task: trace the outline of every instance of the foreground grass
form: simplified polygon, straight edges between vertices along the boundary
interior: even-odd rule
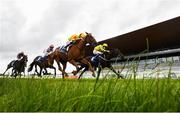
[[[20,79],[0,78],[0,111],[11,111],[15,112],[19,111],[23,112],[28,111],[35,112],[33,111],[60,112],[70,112],[75,111],[82,112],[95,111],[93,112],[104,111],[127,111],[125,112],[132,111],[173,111],[175,112],[180,111],[180,80],[164,79],[147,79],[139,80],[133,79],[119,80],[113,79],[103,80],[99,80],[97,84],[95,84],[95,80],[85,79],[79,81],[77,80],[48,79]]]

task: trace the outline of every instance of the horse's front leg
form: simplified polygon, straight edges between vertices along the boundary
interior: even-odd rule
[[[7,68],[3,74],[4,76],[5,74],[9,68]]]
[[[102,68],[101,66],[98,66],[97,77],[96,81],[100,80],[99,79]]]
[[[116,72],[114,68],[113,69],[112,65],[108,68],[111,70],[119,77],[117,78],[122,78],[123,80],[124,77],[120,75],[120,74]]]
[[[78,79],[80,79],[84,73],[84,72],[88,70],[88,67],[83,67],[83,66],[78,69],[81,69],[77,71],[80,71],[82,68],[83,70],[80,75],[79,75]],[[83,69],[83,68],[84,68],[85,69]]]
[[[63,64],[61,61],[61,63],[63,66],[63,72],[65,72],[67,66],[67,62],[63,62]],[[66,75],[67,77],[67,72]]]
[[[81,65],[80,69],[79,67],[77,71],[74,71],[72,72],[74,76],[81,70],[84,68],[88,68],[85,66]],[[87,69],[86,70],[87,72]],[[81,76],[82,76],[82,75],[81,74]]]
[[[63,70],[61,67],[59,60],[56,60],[56,62],[58,66],[59,71],[63,72],[62,73],[62,77],[64,80],[64,75],[68,76],[66,72],[64,71]]]
[[[84,58],[80,61],[80,62],[88,66],[90,71],[92,72],[92,76],[95,77],[94,69],[89,61]]]
[[[73,71],[73,76],[75,73],[76,75],[79,69],[78,64],[74,61],[76,60],[70,60],[69,63],[71,63],[74,67],[75,65],[76,71]]]
[[[54,69],[54,77],[53,78],[57,77],[56,76],[56,68],[54,66],[50,66],[49,68]]]

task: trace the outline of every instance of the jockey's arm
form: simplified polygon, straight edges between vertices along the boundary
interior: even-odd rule
[[[109,52],[111,51],[107,50],[102,46],[101,47],[101,51],[104,52]]]
[[[104,50],[104,52],[111,52],[108,50]]]

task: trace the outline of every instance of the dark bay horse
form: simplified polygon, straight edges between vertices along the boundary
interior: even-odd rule
[[[114,72],[117,76],[119,78],[123,78],[123,76],[122,76],[118,73],[117,73],[113,67],[112,67],[110,59],[114,58],[118,56],[122,58],[123,58],[123,57],[119,50],[117,49],[113,49],[108,53],[104,53],[104,57],[99,58],[99,64],[97,64],[91,61],[91,58],[94,56],[89,56],[85,58],[90,62],[91,62],[91,64],[95,70],[96,68],[98,69],[97,73],[97,77],[99,77],[100,73],[103,68],[108,68]],[[78,71],[77,72],[83,69],[83,70],[79,76],[78,80],[79,79],[80,79],[85,71],[87,71],[89,67],[86,65],[82,64]],[[74,73],[75,76],[77,73]]]
[[[23,72],[25,76],[25,68],[27,64],[28,60],[28,59],[27,55],[25,55],[21,57],[23,58],[20,60],[14,60],[10,62],[7,66],[7,68],[3,74],[4,76],[6,72],[6,71],[11,68],[12,68],[12,72],[11,76],[14,76],[16,78],[19,74],[21,76],[22,71]]]
[[[37,56],[30,65],[28,69],[28,72],[32,71],[34,65],[35,67],[35,72],[39,75],[37,76],[42,77],[41,74],[43,69],[44,69],[46,74],[47,72],[46,68],[49,68],[54,69],[54,77],[56,77],[56,69],[53,65],[54,61],[54,55],[52,52],[50,55],[49,53],[47,60],[41,61],[38,60],[43,57],[41,56]],[[37,67],[38,65],[40,69],[40,71],[38,74]]]
[[[86,44],[89,44],[93,46],[94,44],[94,47],[97,43],[97,42],[93,36],[89,33],[86,32],[87,36],[84,38],[77,41],[76,42],[75,44],[70,47],[67,53],[65,53],[61,52],[59,48],[55,48],[57,49],[54,51],[55,60],[57,63],[59,69],[62,73],[63,79],[65,74],[67,77],[67,73],[65,71],[67,62],[68,62],[76,67],[76,70],[78,70],[78,66],[77,62],[79,62],[83,64],[88,65],[89,68],[88,68],[92,73],[93,77],[94,75],[95,77],[94,70],[92,67],[90,62],[86,59],[85,58],[85,48]],[[63,65],[63,69],[61,68],[60,63]]]

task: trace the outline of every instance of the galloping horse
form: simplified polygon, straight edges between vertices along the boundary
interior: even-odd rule
[[[56,69],[53,65],[54,61],[54,54],[52,53],[48,55],[48,59],[43,61],[39,61],[40,58],[42,58],[42,56],[37,56],[30,65],[28,69],[28,72],[32,71],[34,65],[35,67],[35,71],[38,75],[39,77],[43,77],[41,75],[43,68],[47,74],[47,72],[46,68],[48,68],[54,69],[54,77],[56,77]],[[40,69],[40,71],[38,74],[37,67],[38,65]]]
[[[93,36],[89,33],[86,32],[87,36],[85,38],[78,40],[75,44],[70,47],[67,53],[64,53],[60,51],[60,48],[56,48],[56,50],[54,52],[54,57],[57,63],[59,69],[62,73],[63,79],[65,74],[67,77],[67,73],[65,71],[67,62],[68,62],[75,66],[76,68],[76,70],[78,70],[78,66],[77,62],[79,62],[83,64],[88,65],[90,70],[91,71],[93,76],[95,76],[94,71],[94,70],[91,65],[89,61],[86,59],[85,58],[85,48],[86,44],[94,45],[98,43],[97,42]],[[60,63],[63,65],[63,69],[61,68]]]
[[[21,60],[14,60],[9,63],[7,67],[7,68],[3,74],[4,76],[6,72],[6,71],[11,68],[13,68],[12,71],[11,77],[12,76],[14,76],[16,79],[17,75],[21,75],[21,72],[23,72],[25,76],[25,68],[27,64],[28,59],[27,55],[24,55]]]
[[[86,57],[86,58],[90,63],[91,61],[91,64],[95,69],[98,68],[98,73],[97,71],[98,78],[102,69],[107,67],[108,68],[114,72],[117,76],[119,79],[119,77],[122,78],[124,77],[122,76],[118,73],[117,73],[113,67],[112,67],[110,59],[114,58],[118,56],[122,58],[123,58],[122,53],[121,55],[118,49],[113,49],[108,53],[104,53],[104,59],[103,57],[99,58],[99,63],[92,62],[91,60],[92,56]],[[88,70],[89,67],[86,65],[82,64],[80,68],[78,68],[80,69],[76,71],[78,72],[73,74],[77,74],[82,68],[83,70],[79,76],[78,79],[80,79],[84,72]]]

